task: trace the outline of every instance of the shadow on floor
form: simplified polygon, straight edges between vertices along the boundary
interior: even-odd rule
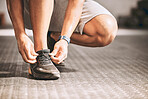
[[[23,62],[19,63],[0,63],[0,78],[15,77],[20,77],[31,78],[29,77],[28,76],[28,72],[29,64],[25,63],[26,62]],[[65,67],[67,66],[60,66],[62,67],[59,66],[57,67],[61,73],[66,73],[64,72],[68,73],[72,72],[76,72],[77,70],[70,68]]]
[[[1,78],[5,77],[3,78],[8,77],[23,77],[27,78],[28,74],[28,70],[27,70],[29,66],[29,65],[23,62],[19,63],[15,62],[17,63],[0,63],[0,78]]]
[[[57,66],[58,70],[62,73],[66,73],[64,72],[68,73],[73,72],[77,72],[77,70],[76,69],[68,68],[65,66]]]

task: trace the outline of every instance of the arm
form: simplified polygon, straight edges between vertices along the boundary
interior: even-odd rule
[[[85,0],[69,0],[65,15],[63,26],[61,34],[61,36],[66,36],[70,38],[78,23],[80,19],[81,14],[82,12],[83,4]],[[63,61],[67,56],[67,47],[68,45],[66,41],[61,39],[59,42],[57,42],[54,48],[54,50],[51,54],[54,56],[55,55],[56,57],[52,57],[52,58],[55,63],[59,63]]]
[[[24,26],[23,13],[23,0],[7,0],[7,6],[8,10],[13,26],[15,32],[15,36],[17,41],[19,51],[25,61],[30,63],[34,63],[35,61],[35,57],[33,57],[37,54],[34,51],[33,43],[32,42],[27,35],[26,35]]]
[[[16,39],[18,39],[20,35],[25,34],[25,31],[23,17],[23,7],[22,0],[7,0],[7,6],[10,17],[12,22],[15,33]]]
[[[66,10],[64,22],[61,34],[63,37],[63,35],[69,37],[70,38],[78,23],[80,19],[81,14],[82,12],[83,4],[85,0],[69,0],[68,5]]]

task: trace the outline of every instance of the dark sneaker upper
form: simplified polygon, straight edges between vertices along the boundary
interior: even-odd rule
[[[37,63],[33,64],[30,65],[32,74],[35,78],[44,79],[58,79],[60,77],[60,73],[56,67],[54,65],[51,60],[50,55],[49,57],[50,50],[48,49],[43,49],[45,50],[41,50],[37,52],[39,54],[36,59],[37,59]]]

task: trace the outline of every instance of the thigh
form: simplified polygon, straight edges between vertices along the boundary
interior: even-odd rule
[[[85,0],[83,7],[82,14],[80,18],[80,19],[79,23],[74,31],[74,32],[78,32],[82,34],[83,33],[83,29],[85,25],[86,24],[91,21],[91,20],[97,16],[102,14],[106,14],[112,16],[113,18],[113,15],[106,9],[98,3],[92,0]],[[51,20],[50,24],[49,31],[57,32],[61,32],[63,23],[64,21],[65,11],[67,7],[68,1],[69,0],[55,0],[54,9]]]
[[[50,26],[49,27],[49,31],[60,32],[62,30],[62,26],[64,21],[65,11],[67,7],[68,1],[69,0],[54,0],[54,8],[51,19]],[[24,18],[25,28],[32,29],[31,24],[30,17],[29,4],[29,0],[23,0],[24,6]]]
[[[107,35],[111,33],[114,34],[117,30],[117,23],[115,18],[109,15],[105,14],[100,14],[102,15],[99,15],[93,18],[88,22],[84,25],[83,32],[84,33],[88,35],[93,36],[98,35],[103,36]]]
[[[88,25],[90,29],[93,29],[96,25],[97,23],[95,22],[100,21],[103,19],[106,19],[101,16],[105,16],[113,18],[115,17],[105,8],[97,2],[96,2],[92,0],[86,0],[84,3],[82,13],[79,24],[78,25],[78,29],[81,34],[84,34],[82,33],[87,31],[85,30],[88,29],[83,27],[88,27]]]

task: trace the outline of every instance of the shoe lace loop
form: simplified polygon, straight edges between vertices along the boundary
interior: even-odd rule
[[[42,53],[37,56],[37,60],[40,64],[44,64],[50,61],[51,59],[48,54]]]

